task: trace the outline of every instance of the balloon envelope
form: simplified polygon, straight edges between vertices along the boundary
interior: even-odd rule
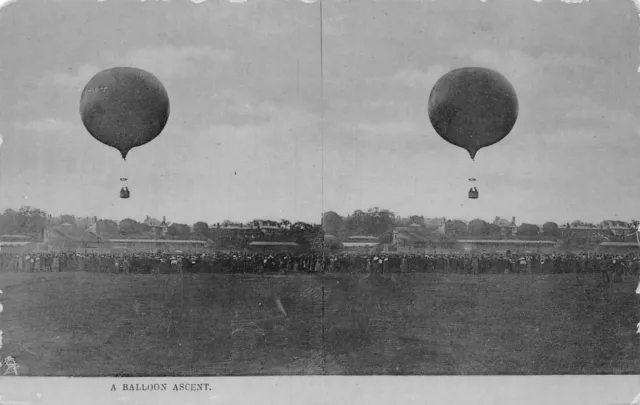
[[[166,90],[160,81],[150,73],[140,69],[129,67],[117,67],[100,71],[90,80],[82,91],[80,103],[80,113],[83,124],[93,137],[104,144],[118,149],[124,159],[132,148],[146,144],[157,137],[163,130],[168,120],[170,109],[169,98]]]
[[[518,100],[514,88],[506,78],[494,70],[477,67],[467,67],[453,70],[441,77],[434,86],[429,97],[428,109],[430,120],[435,130],[443,139],[452,144],[467,150],[473,160],[479,149],[495,144],[507,136],[514,126],[518,116]]]

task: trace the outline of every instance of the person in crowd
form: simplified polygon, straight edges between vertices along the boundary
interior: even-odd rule
[[[572,273],[578,275],[600,273],[605,284],[633,281],[640,275],[640,256],[636,254],[619,255],[600,253],[564,253],[546,254],[528,253],[520,255],[501,253],[473,253],[459,252],[418,254],[414,253],[396,253],[392,252],[365,254],[338,253],[325,255],[309,252],[294,253],[288,252],[277,253],[223,252],[179,255],[161,252],[116,254],[100,253],[77,254],[72,252],[15,254],[17,253],[0,253],[0,272],[40,272],[44,271],[61,272],[75,271],[96,272],[112,272],[128,274],[175,274],[183,271],[193,273],[229,273],[274,274],[279,272],[301,274],[343,273],[348,274],[366,273],[387,276],[391,273],[412,273],[471,274],[475,275],[516,273],[531,275]]]

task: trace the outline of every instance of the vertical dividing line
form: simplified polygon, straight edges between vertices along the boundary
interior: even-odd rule
[[[5,198],[6,192],[6,190],[2,189],[2,186],[4,182],[4,173],[2,153],[2,145],[0,145],[0,198],[0,206],[3,207],[8,203],[7,199]],[[20,197],[24,198],[23,197],[22,194]]]
[[[323,11],[322,0],[318,0],[319,5],[320,27],[320,114],[320,125],[321,147],[321,191],[322,195],[321,200],[321,238],[322,260],[321,273],[322,313],[321,323],[322,327],[322,366],[323,374],[326,374],[326,361],[325,338],[325,289],[324,280],[325,268],[324,270],[325,260],[324,233],[323,221],[324,209],[324,122],[324,81],[323,36]]]
[[[298,12],[296,16],[295,26],[296,52],[298,53],[296,61],[296,100],[299,104],[300,92],[300,50],[301,46],[299,24],[301,18],[300,13],[300,3],[297,8]],[[299,154],[298,137],[294,134],[293,139],[294,137],[294,203],[293,212],[298,216],[297,193],[297,180],[299,165],[298,161],[299,159]]]
[[[2,156],[3,154],[2,149],[3,151],[4,143],[4,139],[1,134],[0,136],[0,185],[1,187],[4,183],[4,167],[3,162],[4,160]],[[8,202],[6,198],[5,199],[6,192],[7,191],[2,188],[0,188],[0,206],[4,207]],[[23,197],[22,195],[19,197]],[[1,335],[0,338],[1,340]]]
[[[295,133],[293,137],[294,147],[294,154],[293,158],[294,162],[294,174],[293,172],[294,180],[294,201],[293,212],[298,216],[297,194],[298,190],[297,189],[297,178],[299,170],[299,162],[298,164],[299,156],[298,136]],[[300,85],[299,74],[299,57],[296,64],[296,100],[299,104],[299,89]],[[296,36],[299,36],[296,31]],[[299,51],[299,45],[298,48]]]
[[[299,58],[297,59],[296,68],[296,75],[297,79],[296,86],[296,93],[298,100],[299,98],[300,82],[299,73],[300,75],[299,66]]]
[[[184,305],[184,279],[183,264],[182,259],[179,263],[180,269],[180,278],[181,286],[180,284],[181,292],[181,321],[184,321],[185,306]]]

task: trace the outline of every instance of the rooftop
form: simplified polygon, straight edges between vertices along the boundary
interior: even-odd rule
[[[128,243],[132,242],[139,243],[159,243],[161,244],[178,243],[189,244],[187,243],[196,244],[207,244],[207,241],[193,240],[181,240],[159,239],[109,239],[109,242],[116,243]]]
[[[343,243],[344,248],[345,247],[370,247],[377,246],[379,242],[375,241],[372,241],[368,242],[347,242]]]
[[[432,231],[425,227],[395,227],[394,230],[394,237],[398,239],[408,240],[414,242],[421,242],[434,241],[447,240],[448,238],[444,237],[440,234]]]
[[[459,243],[465,243],[488,244],[539,244],[554,245],[557,243],[552,241],[528,240],[481,240],[475,239],[473,240],[458,240]]]
[[[603,242],[598,245],[598,246],[607,247],[635,247],[640,248],[640,244],[639,246],[637,242]]]
[[[286,246],[295,247],[300,246],[296,243],[292,242],[252,242],[248,245],[251,246]]]
[[[72,226],[62,224],[64,225],[48,227],[47,230],[50,237],[53,236],[54,238],[63,239],[70,241],[77,242],[97,242],[101,240],[94,234],[77,229]]]

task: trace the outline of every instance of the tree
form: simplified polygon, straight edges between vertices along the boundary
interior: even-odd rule
[[[489,225],[486,221],[479,219],[475,219],[470,222],[468,226],[469,234],[472,236],[485,236],[489,234]]]
[[[138,231],[138,222],[130,218],[126,218],[122,220],[121,220],[118,226],[119,229],[121,233],[137,233]]]
[[[75,216],[70,214],[64,214],[60,216],[60,222],[63,223],[67,223],[75,226],[76,220]]]
[[[448,220],[445,225],[446,233],[454,236],[466,236],[468,233],[468,226],[463,221],[457,220]]]
[[[126,218],[119,222],[118,228],[121,233],[130,234],[142,234],[150,231],[151,227],[146,224],[137,222],[136,220],[130,218]]]
[[[16,211],[11,209],[6,210],[5,213],[0,216],[0,227],[1,233],[8,234],[13,234],[17,233],[22,234],[41,234],[44,229],[47,225],[51,217],[45,212],[39,209],[25,206]]]
[[[490,223],[487,224],[488,235],[489,235],[494,238],[500,238],[502,229],[497,225]]]
[[[345,225],[345,221],[340,215],[333,211],[329,211],[325,213],[324,212],[322,225],[326,234],[337,235],[339,231],[343,229]]]
[[[176,237],[176,236],[183,237],[189,237],[191,233],[190,228],[185,224],[174,223],[168,227],[167,233],[171,236]]]
[[[393,237],[393,230],[389,230],[385,232],[378,237],[378,242],[384,244],[388,244],[392,243]]]
[[[40,234],[44,229],[47,225],[48,219],[47,213],[39,209],[26,206],[21,208],[19,212],[26,218],[25,226],[25,230],[29,233],[36,233]]]
[[[352,236],[357,235],[361,235],[367,233],[366,224],[366,213],[360,210],[356,210],[344,220],[344,227],[346,231],[346,234]]]
[[[394,225],[398,227],[406,227],[411,225],[411,219],[407,217],[396,216]]]
[[[199,221],[193,224],[193,232],[198,236],[204,238],[208,238],[209,236],[209,227],[207,223],[202,221]]]
[[[323,241],[323,245],[325,250],[331,251],[335,251],[340,249],[343,245],[342,244],[336,237],[332,236],[324,236]]]
[[[92,218],[86,217],[82,218],[76,218],[75,221],[75,227],[81,230],[85,230],[88,229],[92,220]]]
[[[324,237],[323,230],[321,225],[313,225],[309,230],[305,232],[304,236],[301,242],[305,242],[309,250],[315,253],[322,253],[324,250],[323,241]],[[302,246],[306,245],[303,243],[298,243]]]
[[[522,223],[518,228],[518,234],[524,236],[532,237],[537,236],[541,233],[537,225]]]
[[[308,223],[302,222],[295,222],[295,223],[291,225],[291,230],[295,232],[306,232],[310,231],[314,229],[314,225]]]
[[[96,232],[100,234],[104,234],[109,235],[116,236],[119,234],[119,230],[118,225],[115,221],[106,219],[107,220],[101,220],[97,221],[96,228]]]
[[[558,228],[559,228],[557,223],[553,222],[546,222],[545,224],[544,222],[542,229],[543,235],[553,237],[557,237],[559,234]]]
[[[291,222],[290,221],[285,219],[281,219],[279,223],[277,224],[280,229],[285,230],[289,230],[291,226]]]
[[[139,222],[137,222],[135,228],[137,233],[141,234],[150,232],[151,230],[151,226],[147,224]]]
[[[291,239],[302,247],[318,253],[322,252],[324,244],[323,230],[322,226],[303,222],[297,222],[293,224],[292,223],[290,231]]]
[[[374,207],[368,210],[364,218],[365,230],[367,234],[378,236],[392,229],[395,221],[395,214],[389,210],[376,207]]]
[[[19,212],[11,209],[7,209],[0,217],[0,232],[3,234],[10,234],[19,233],[20,225],[22,221],[19,216]]]

